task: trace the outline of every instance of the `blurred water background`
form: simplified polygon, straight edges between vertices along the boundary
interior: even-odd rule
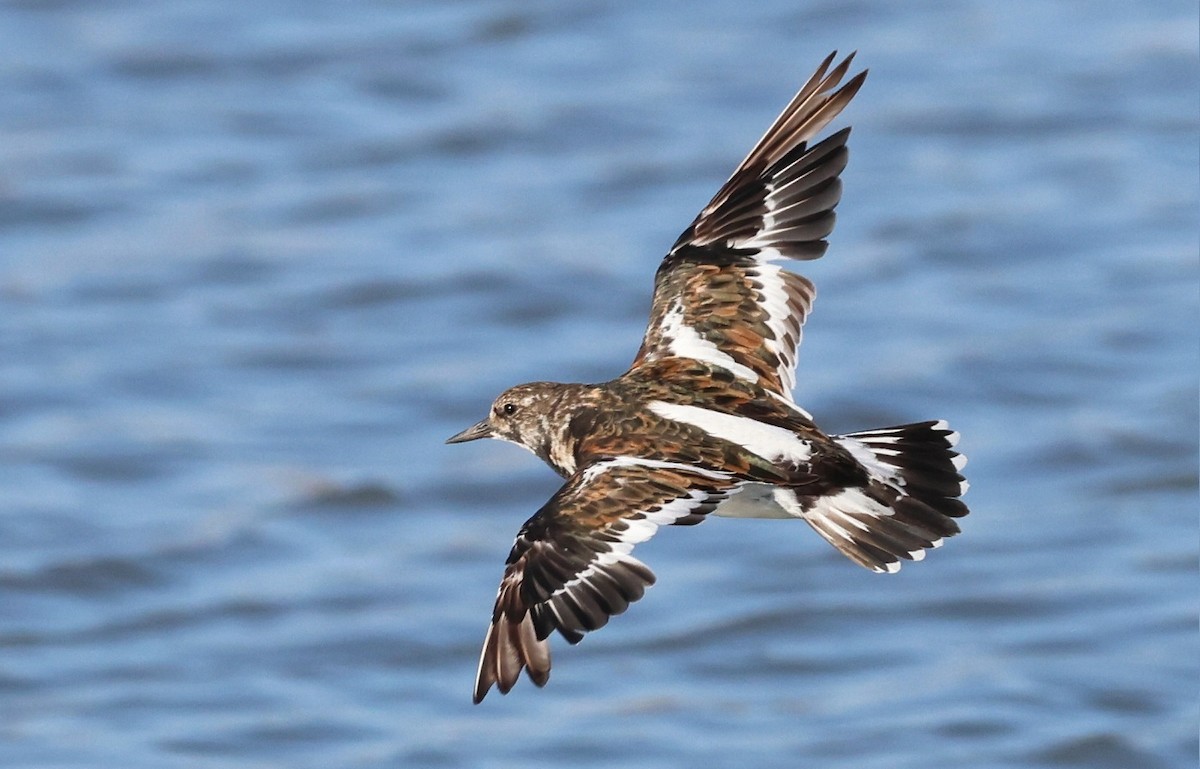
[[[1197,416],[1198,339],[1198,30],[1196,3],[1096,1],[580,2],[0,1],[0,764],[6,767],[818,767],[1195,767],[1198,747]],[[841,121],[856,125],[838,229],[826,259],[802,266],[821,291],[801,355],[797,400],[834,432],[942,416],[961,431],[972,485],[964,534],[924,562],[888,579],[856,569],[798,522],[721,520],[664,532],[638,550],[661,580],[640,604],[574,649],[558,642],[552,683],[469,704],[474,667],[504,558],[519,524],[557,488],[557,477],[525,452],[496,443],[446,447],[440,441],[480,417],[500,388],[529,379],[600,381],[623,371],[640,341],[656,262],[823,56],[856,48],[872,75]]]

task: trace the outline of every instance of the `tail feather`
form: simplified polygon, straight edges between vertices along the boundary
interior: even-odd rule
[[[969,486],[960,472],[967,460],[954,450],[958,436],[942,421],[930,421],[842,435],[834,438],[866,471],[868,482],[818,496],[796,496],[800,514],[821,535],[851,560],[876,572],[898,571],[901,560],[922,560],[927,550],[941,546],[944,539],[961,531],[955,520],[968,514],[968,508],[959,498]]]

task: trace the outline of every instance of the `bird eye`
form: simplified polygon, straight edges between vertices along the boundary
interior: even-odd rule
[[[502,407],[502,412],[506,415],[510,415],[514,414],[517,410],[516,404],[511,403],[505,403]]]

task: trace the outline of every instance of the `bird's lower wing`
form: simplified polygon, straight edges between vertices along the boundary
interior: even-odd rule
[[[578,471],[520,530],[507,562],[481,654],[474,691],[474,702],[480,702],[493,685],[506,694],[524,670],[539,687],[547,681],[551,665],[548,636],[556,630],[571,643],[577,643],[587,631],[598,629],[641,597],[655,578],[651,570],[630,554],[634,545],[651,537],[660,525],[697,523],[726,498],[740,489],[741,481],[727,474],[685,464],[618,456],[591,465]]]

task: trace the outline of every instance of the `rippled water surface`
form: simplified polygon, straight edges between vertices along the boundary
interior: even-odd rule
[[[0,763],[7,767],[913,767],[1195,767],[1197,744],[1198,131],[1197,22],[1195,3],[943,2],[583,3],[519,2],[102,2],[0,1]],[[797,398],[831,431],[943,416],[962,432],[972,486],[964,534],[924,562],[886,579],[854,568],[798,522],[721,520],[665,531],[638,551],[660,577],[643,602],[574,649],[557,642],[553,682],[469,704],[476,657],[511,536],[558,482],[530,455],[500,443],[442,446],[442,439],[480,417],[497,390],[524,379],[601,380],[622,372],[640,340],[656,261],[816,64],[831,49],[858,49],[872,76],[843,119],[856,125],[839,224],[826,259],[802,266],[822,292],[802,349]]]

